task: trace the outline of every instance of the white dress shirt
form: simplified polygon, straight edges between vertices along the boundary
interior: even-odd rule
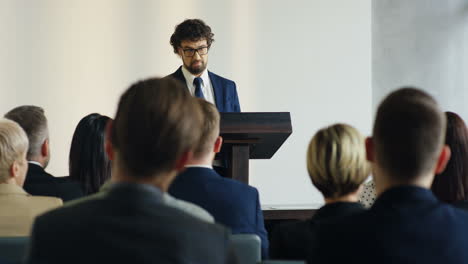
[[[215,101],[213,88],[209,77],[207,69],[206,68],[200,77],[202,80],[201,88],[206,101],[207,101],[215,105]],[[193,95],[195,94],[195,86],[193,82],[196,77],[196,76],[192,75],[185,67],[182,67],[182,72],[186,81],[186,83],[190,93]]]

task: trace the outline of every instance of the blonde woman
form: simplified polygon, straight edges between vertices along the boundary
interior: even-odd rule
[[[15,122],[5,119],[0,119],[0,236],[29,236],[32,224],[36,216],[50,209],[60,206],[62,203],[61,199],[50,197],[32,196],[25,192],[22,187],[24,183],[28,166],[26,155],[28,148],[28,140],[26,135],[22,128]]]
[[[363,211],[364,207],[358,203],[359,192],[363,183],[370,173],[370,166],[366,160],[365,145],[365,138],[354,128],[345,124],[336,124],[319,130],[313,137],[309,145],[307,155],[307,166],[309,175],[313,185],[324,195],[325,205],[319,209],[311,219],[304,221],[283,225],[274,230],[270,243],[270,254],[273,259],[306,259],[312,247],[317,243],[316,234],[321,224],[339,218]]]

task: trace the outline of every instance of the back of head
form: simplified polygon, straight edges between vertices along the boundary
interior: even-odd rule
[[[4,182],[8,180],[10,176],[10,171],[12,164],[16,161],[22,161],[26,152],[28,148],[28,140],[26,135],[22,128],[16,123],[10,120],[4,119],[0,119],[0,182]]]
[[[319,130],[313,137],[309,145],[307,155],[307,166],[310,178],[319,191],[323,194],[325,198],[338,198],[357,191],[360,186],[368,176],[370,172],[370,166],[366,159],[365,146],[365,138],[354,128],[348,125],[342,124],[336,124]]]
[[[194,157],[197,158],[202,157],[208,154],[213,153],[214,144],[220,132],[220,115],[216,107],[212,104],[203,99],[195,98],[201,110],[203,116],[202,129],[202,135],[194,151]]]
[[[69,174],[70,178],[81,183],[83,189],[86,194],[91,194],[97,192],[102,185],[111,177],[111,163],[105,151],[105,134],[106,126],[110,118],[96,113],[93,113],[81,119],[76,128],[72,140],[69,156]]]
[[[26,133],[28,137],[29,143],[29,149],[27,155],[27,159],[30,160],[34,157],[40,154],[42,145],[48,137],[48,131],[47,120],[44,113],[43,109],[37,106],[27,105],[17,107],[5,114],[5,117],[9,119],[14,121],[20,125]]]
[[[442,201],[450,203],[454,203],[460,201],[468,200],[468,130],[462,118],[453,112],[446,112],[447,124],[445,144],[449,146],[451,150],[451,157],[445,169],[441,174],[436,176],[431,188],[434,194]]]
[[[435,100],[427,93],[418,89],[409,87],[410,88],[402,88],[392,93],[385,98],[378,108],[373,130],[374,158],[379,167],[384,170],[389,179],[403,183],[409,183],[419,178],[419,176],[432,172],[434,168],[442,148],[445,136],[446,118],[439,108]]]
[[[206,39],[208,48],[209,48],[214,40],[214,35],[212,32],[210,27],[203,21],[199,19],[186,19],[181,23],[176,26],[175,31],[172,35],[170,39],[170,43],[173,47],[174,53],[178,54],[178,49],[180,46],[182,41],[196,41]]]
[[[111,142],[117,154],[116,160],[121,168],[126,170],[133,178],[146,178],[161,173],[173,171],[177,161],[186,151],[192,151],[199,139],[202,116],[194,98],[190,94],[184,85],[177,81],[168,78],[162,79],[153,78],[135,83],[121,96],[114,122],[112,127]]]

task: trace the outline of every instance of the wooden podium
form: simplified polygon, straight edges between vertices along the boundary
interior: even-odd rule
[[[270,112],[266,113],[258,112],[250,113],[221,113],[220,133],[223,138],[223,146],[219,156],[227,162],[227,177],[235,179],[248,184],[249,180],[249,159],[270,159],[287,139],[292,132],[291,120],[289,112]]]

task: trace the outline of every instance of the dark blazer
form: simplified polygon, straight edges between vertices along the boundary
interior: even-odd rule
[[[454,206],[461,209],[468,210],[468,201],[466,200],[462,200],[464,201],[459,201],[454,203],[453,206]]]
[[[208,168],[194,167],[188,167],[185,171],[178,175],[172,184],[169,189],[169,193],[175,197],[199,205],[213,215],[216,222],[223,224],[231,228],[234,234],[241,233],[251,233],[256,234],[260,237],[262,244],[262,256],[265,258],[268,254],[268,243],[267,232],[264,226],[263,215],[260,205],[259,196],[257,189],[240,182],[227,178],[223,178],[213,170]]]
[[[373,206],[367,211],[344,218],[322,228],[319,233],[320,241],[319,246],[314,250],[318,255],[309,259],[309,263],[324,263],[337,264],[348,263],[373,264],[377,263],[386,264],[414,263],[435,264],[451,264],[468,263],[468,213],[452,206],[441,202],[434,196],[430,190],[412,186],[399,186],[386,191],[379,196]]]
[[[307,258],[310,247],[314,247],[317,242],[317,233],[321,225],[334,219],[337,219],[364,211],[365,209],[361,204],[348,202],[337,202],[335,203],[327,204],[320,208],[311,219],[292,223],[286,223],[275,228],[270,239],[270,248],[269,252],[272,259],[303,260]]]
[[[36,219],[32,233],[30,249],[27,263],[47,263],[51,264],[60,263],[74,264],[91,263],[143,263],[212,264],[226,263],[231,260],[229,256],[229,239],[230,231],[222,226],[201,221],[180,210],[165,205],[162,201],[162,193],[157,188],[147,185],[126,183],[113,185],[109,190],[95,194],[84,199],[73,201],[61,208],[42,215]]]
[[[24,185],[23,187],[25,191],[32,195],[51,196],[61,198],[65,202],[74,199],[79,198],[85,196],[79,184],[68,179],[68,177],[61,178],[53,176],[46,172],[42,167],[35,164],[29,163],[29,165]]]
[[[209,78],[210,78],[213,89],[216,106],[219,112],[240,112],[240,106],[236,86],[235,82],[227,79],[208,71]],[[186,87],[186,81],[182,71],[182,66],[180,66],[177,71],[166,77],[171,77],[176,79],[182,82]]]

